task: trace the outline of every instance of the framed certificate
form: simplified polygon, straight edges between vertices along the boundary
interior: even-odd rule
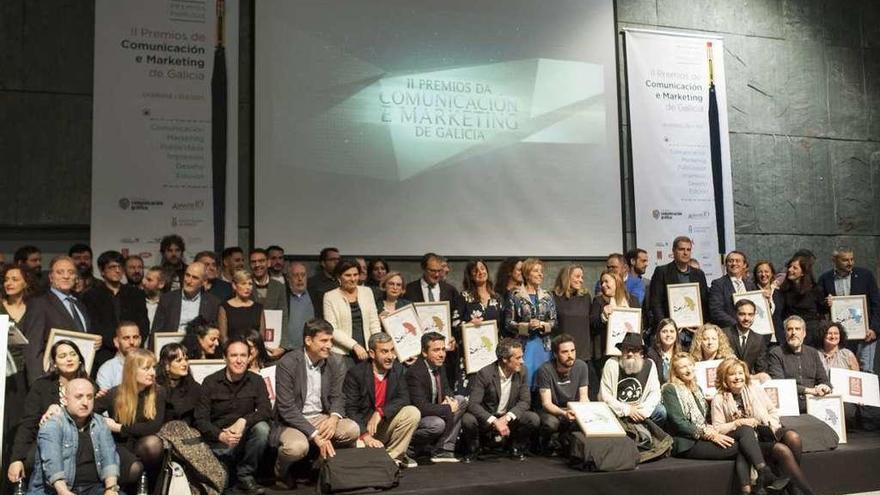
[[[51,347],[59,340],[70,340],[75,344],[82,355],[84,360],[85,371],[90,374],[96,352],[95,348],[95,344],[101,340],[100,336],[82,332],[51,328],[45,348],[43,365],[46,372],[49,368],[50,352]]]
[[[158,332],[153,334],[154,344],[153,351],[157,359],[157,361],[163,347],[168,344],[181,342],[185,336],[185,332]]]
[[[437,302],[432,302],[412,303],[420,321],[423,333],[436,332],[445,336],[447,345],[451,339],[451,324],[450,305],[448,301],[441,301]]]
[[[831,297],[831,304],[830,315],[831,321],[842,324],[846,330],[848,339],[855,340],[865,339],[868,326],[868,317],[866,295],[855,295],[853,296],[837,296]]]
[[[262,368],[259,372],[264,381],[266,385],[268,395],[272,406],[274,406],[276,397],[276,366],[275,365],[264,368]]]
[[[599,401],[594,402],[568,402],[568,408],[574,412],[578,424],[586,437],[625,437],[626,433],[615,414],[606,403]]]
[[[708,398],[714,397],[717,392],[716,387],[716,376],[717,368],[723,360],[717,359],[715,360],[711,360],[696,362],[695,365],[695,372],[697,384],[700,386],[705,396]]]
[[[392,341],[399,361],[404,362],[414,356],[418,356],[421,352],[421,338],[422,334],[421,323],[413,305],[409,304],[384,316],[380,316],[381,323],[386,332],[392,337]]]
[[[780,416],[797,416],[800,414],[797,394],[797,387],[796,380],[792,379],[772,379],[765,382],[761,385],[771,402],[777,410]]]
[[[265,329],[263,337],[265,347],[268,349],[275,349],[280,347],[280,342],[283,330],[283,310],[264,310]]]
[[[484,367],[497,361],[495,350],[498,344],[498,329],[496,320],[489,320],[476,324],[466,323],[462,325],[462,337],[465,350],[464,356],[466,371],[467,374],[475,373]]]
[[[692,327],[697,327],[703,324],[702,304],[700,294],[700,287],[698,283],[686,283],[684,284],[675,284],[667,285],[667,294],[669,315],[679,328]]]
[[[838,368],[830,368],[830,379],[835,395],[840,395],[844,402],[876,407],[880,407],[880,388],[878,388],[878,376],[874,374]]]
[[[605,354],[611,356],[619,356],[622,352],[615,346],[622,341],[626,333],[636,333],[641,334],[642,309],[638,308],[620,308],[614,308],[608,319],[606,327],[606,343]]]
[[[763,291],[757,290],[732,295],[734,305],[740,300],[745,299],[751,301],[755,306],[755,316],[750,329],[754,332],[761,335],[775,335],[773,320],[768,301],[764,296]]]
[[[819,419],[833,429],[838,435],[840,444],[847,443],[843,402],[840,396],[836,395],[829,395],[822,397],[807,395],[806,397],[807,413]]]
[[[204,359],[202,360],[193,360],[189,361],[190,373],[195,381],[200,384],[201,384],[205,377],[225,367],[225,361],[222,359]]]

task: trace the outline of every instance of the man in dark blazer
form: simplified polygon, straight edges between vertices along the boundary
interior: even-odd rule
[[[540,421],[538,415],[530,409],[530,391],[523,362],[523,345],[518,339],[504,338],[496,348],[497,362],[481,369],[474,378],[468,408],[462,421],[464,440],[468,449],[468,458],[473,458],[477,450],[481,433],[485,436],[493,435],[510,439],[511,455],[514,459],[525,460],[525,450],[531,433],[538,428]]]
[[[275,419],[269,438],[270,446],[278,448],[278,456],[275,468],[277,477],[291,487],[295,484],[288,478],[290,465],[308,455],[310,443],[317,447],[322,458],[335,456],[335,445],[350,446],[357,440],[360,429],[354,421],[345,418],[345,402],[343,392],[345,369],[341,356],[331,355],[333,328],[327,321],[315,318],[307,322],[304,329],[304,344],[302,350],[297,349],[287,353],[279,360],[276,369],[276,390]]]
[[[693,244],[690,238],[682,235],[673,240],[673,261],[666,265],[658,266],[655,270],[651,279],[650,292],[649,298],[651,315],[653,319],[652,325],[669,316],[667,285],[687,283],[699,283],[703,316],[708,315],[708,289],[705,274],[701,269],[690,266],[692,248]],[[691,334],[682,334],[688,347],[691,339]],[[692,333],[695,329],[689,329]]]
[[[456,440],[460,429],[463,415],[467,406],[467,399],[462,396],[455,396],[445,369],[446,350],[445,337],[437,332],[428,332],[421,336],[421,356],[407,371],[407,381],[411,403],[421,412],[421,418],[412,442],[417,461],[428,458],[430,463],[445,462],[459,462],[454,453]]]
[[[25,320],[24,332],[29,342],[24,349],[25,366],[29,383],[33,383],[36,379],[44,374],[43,361],[49,334],[52,328],[91,333],[91,323],[87,308],[73,294],[77,278],[77,269],[72,259],[67,256],[57,256],[50,264],[48,275],[50,286],[46,292],[28,302],[28,316]],[[101,342],[95,344],[95,350],[100,348]]]
[[[769,378],[767,356],[770,335],[760,335],[750,329],[755,317],[756,308],[753,302],[747,299],[742,299],[735,304],[737,319],[737,324],[724,329],[728,340],[737,357],[746,363],[751,374],[762,382]]]
[[[141,337],[141,343],[149,334],[149,325],[144,292],[135,286],[122,283],[125,258],[118,251],[106,251],[98,257],[97,264],[103,280],[96,280],[93,286],[82,295],[82,299],[92,319],[92,332],[102,335],[102,347],[96,355],[93,364],[93,370],[97,370],[106,361],[113,358],[117,351],[113,341],[120,321],[129,321],[137,324]]]
[[[193,262],[185,269],[182,289],[172,291],[162,294],[157,308],[152,327],[152,332],[172,332],[183,331],[187,323],[197,316],[201,316],[205,321],[213,323],[217,321],[220,302],[217,298],[203,290],[203,286],[205,278],[205,266],[199,262]],[[197,311],[184,310],[184,298],[190,308],[197,306]]]
[[[874,357],[876,350],[877,331],[880,330],[880,296],[876,279],[871,270],[854,266],[854,254],[852,249],[847,247],[838,247],[833,253],[832,260],[835,268],[822,274],[819,278],[817,284],[827,307],[827,312],[830,312],[831,296],[866,295],[868,310],[868,330],[865,339],[850,339],[847,343],[847,347],[855,353],[858,358],[862,371],[872,372],[874,367]]]
[[[735,326],[737,322],[736,313],[733,302],[733,295],[749,291],[758,290],[754,282],[747,278],[748,270],[748,263],[745,254],[739,251],[731,251],[725,258],[726,275],[712,281],[709,291],[709,316],[708,320],[722,328]]]
[[[406,371],[397,359],[392,338],[389,334],[381,332],[371,335],[368,344],[369,359],[354,366],[348,370],[344,385],[344,395],[346,416],[357,423],[361,432],[360,438],[368,448],[385,448],[389,456],[405,468],[417,467],[417,463],[406,455],[412,437],[419,423],[421,416],[418,409],[411,405],[405,375]]]

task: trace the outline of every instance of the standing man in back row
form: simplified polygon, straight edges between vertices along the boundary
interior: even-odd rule
[[[673,261],[668,264],[657,267],[652,275],[649,295],[651,315],[654,323],[669,317],[667,285],[690,283],[698,283],[700,294],[703,315],[708,315],[708,302],[709,294],[705,275],[702,270],[691,266],[693,243],[691,239],[685,236],[679,236],[673,240]],[[685,348],[689,348],[695,328],[683,328],[690,333],[682,333],[680,337]]]
[[[341,258],[339,250],[334,247],[324,247],[319,254],[319,268],[317,273],[308,279],[307,283],[308,289],[314,309],[316,318],[323,318],[323,297],[325,293],[339,287],[339,283],[334,275],[335,269]]]

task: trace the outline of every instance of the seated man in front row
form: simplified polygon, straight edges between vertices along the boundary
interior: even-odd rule
[[[107,495],[120,492],[117,483],[119,472],[119,459],[113,437],[102,416],[93,413],[95,389],[90,380],[78,378],[70,381],[66,386],[64,398],[66,405],[63,413],[49,418],[40,428],[37,440],[37,460],[28,490],[28,494],[89,495]]]
[[[345,367],[341,357],[331,353],[333,342],[333,328],[326,320],[315,318],[306,322],[303,331],[304,348],[287,352],[278,362],[276,370],[276,389],[275,420],[270,438],[270,445],[278,447],[278,456],[275,468],[277,477],[292,489],[294,485],[289,472],[292,464],[306,457],[311,443],[317,447],[322,458],[335,456],[334,444],[342,446],[353,446],[360,432],[358,425],[350,419],[345,419],[345,402],[343,392],[345,376]]]
[[[383,332],[371,335],[368,342],[369,359],[350,368],[347,373],[344,386],[346,416],[358,424],[361,432],[361,439],[368,448],[385,448],[389,456],[405,468],[417,467],[417,463],[405,454],[421,417],[418,409],[410,404],[404,366],[398,362],[391,336]]]
[[[660,388],[657,371],[652,360],[643,358],[643,341],[638,333],[629,332],[617,346],[621,353],[621,357],[608,359],[604,366],[600,384],[599,399],[606,403],[618,417],[623,418],[635,423],[641,423],[648,419],[659,424],[665,421],[666,413],[661,403]]]
[[[263,494],[263,490],[255,481],[254,475],[268,443],[269,427],[268,422],[271,418],[271,404],[265,383],[261,376],[248,370],[249,345],[243,336],[227,341],[224,351],[226,367],[205,377],[201,386],[201,395],[194,411],[195,425],[218,458],[230,467],[230,478],[235,474],[238,491],[247,495]]]
[[[568,334],[561,334],[554,338],[551,343],[553,358],[541,366],[537,373],[536,382],[543,411],[540,414],[540,441],[542,453],[551,454],[558,444],[551,442],[552,434],[559,433],[559,442],[565,445],[568,433],[577,428],[576,419],[573,412],[567,408],[569,402],[588,402],[588,368],[585,362],[576,358],[576,349],[573,337]]]
[[[787,318],[783,324],[786,335],[786,342],[775,347],[770,351],[768,359],[769,374],[774,379],[796,379],[799,408],[801,413],[806,413],[806,395],[824,396],[832,392],[832,387],[818,351],[804,343],[806,332],[806,323],[800,316],[794,315]]]
[[[414,455],[417,460],[429,457],[429,462],[459,462],[454,453],[455,445],[461,425],[461,421],[467,405],[467,399],[462,396],[451,396],[453,390],[449,383],[444,363],[447,355],[445,337],[438,332],[428,332],[421,336],[421,356],[409,369],[406,375],[411,403],[421,412],[421,419],[412,440]]]
[[[491,434],[510,439],[511,455],[516,460],[525,460],[525,450],[531,434],[538,428],[540,421],[537,414],[530,410],[530,391],[523,362],[523,345],[518,339],[506,338],[500,341],[496,349],[497,362],[481,369],[474,377],[468,408],[462,420],[463,438],[468,451],[466,462],[472,460],[476,454],[481,434]]]

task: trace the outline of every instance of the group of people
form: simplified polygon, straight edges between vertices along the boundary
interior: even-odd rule
[[[601,399],[639,439],[647,423],[665,428],[674,438],[673,455],[705,459],[735,459],[737,478],[743,492],[768,489],[812,493],[800,467],[800,437],[781,425],[776,409],[757,384],[769,378],[795,378],[802,412],[808,395],[830,394],[829,367],[876,372],[876,332],[879,320],[877,284],[870,270],[854,266],[852,249],[838,248],[833,254],[834,269],[814,279],[812,252],[798,251],[779,274],[769,261],[757,261],[750,274],[746,254],[735,250],[725,257],[726,274],[710,283],[691,258],[692,242],[684,236],[673,240],[673,260],[646,278],[647,253],[640,249],[609,256],[591,297],[581,264],[564,266],[548,291],[541,259],[505,259],[493,283],[485,260],[467,262],[461,292],[445,281],[450,263],[432,252],[421,259],[422,276],[409,283],[383,259],[342,258],[337,248],[321,250],[318,271],[310,278],[305,263],[287,261],[279,245],[248,252],[233,246],[219,254],[203,251],[184,264],[185,243],[173,234],[160,242],[161,264],[146,269],[142,258],[108,250],[97,258],[100,279],[93,276],[91,249],[81,244],[53,260],[43,274],[40,250],[25,245],[2,270],[1,311],[29,342],[10,346],[7,358],[6,404],[25,403],[22,414],[7,406],[4,428],[11,447],[4,450],[8,482],[28,480],[28,492],[59,494],[132,490],[140,482],[155,483],[167,446],[184,435],[197,438],[229,467],[229,481],[244,493],[261,493],[258,470],[267,450],[277,452],[273,475],[287,486],[295,486],[297,464],[311,454],[331,458],[339,447],[360,446],[383,448],[404,468],[437,462],[471,462],[488,448],[500,447],[519,461],[529,452],[562,453],[579,427],[567,403]],[[432,332],[422,334],[421,355],[405,362],[398,361],[391,336],[382,331],[381,317],[410,303],[441,301],[450,303],[451,338]],[[461,351],[461,324],[495,320],[499,333],[497,362],[469,375]],[[844,326],[827,321],[831,296],[862,294],[867,297],[869,328],[865,340],[847,341]],[[696,328],[679,328],[669,316],[667,285],[698,282],[706,323]],[[611,354],[604,335],[610,316],[618,308],[642,308],[642,331],[628,334]],[[764,336],[751,330],[757,307],[747,298],[734,303],[734,294],[761,289],[771,310],[776,334]],[[718,370],[717,394],[708,401],[694,379],[694,362],[724,359]],[[47,341],[53,327],[96,335],[90,374],[83,351],[71,340]],[[224,359],[225,367],[197,383],[190,372],[189,360]],[[165,345],[157,356],[143,348],[156,332],[184,332],[183,342]],[[222,491],[227,480],[210,476],[218,470],[195,465],[204,485]],[[275,391],[269,391],[258,370],[275,365]],[[281,328],[268,328],[264,310],[281,311]]]

